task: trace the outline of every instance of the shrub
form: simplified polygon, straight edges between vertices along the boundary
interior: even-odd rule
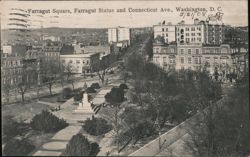
[[[65,151],[65,155],[68,156],[96,156],[96,155],[100,150],[100,148],[98,144],[97,143],[93,143],[89,142],[87,138],[81,134],[79,133],[75,135],[70,139],[70,140],[66,147]]]
[[[62,92],[63,98],[69,99],[72,95],[72,91],[73,93],[72,89],[67,87],[68,88],[64,88]]]
[[[119,88],[123,90],[128,89],[128,86],[125,84],[120,84]]]
[[[57,132],[57,131],[62,129],[68,126],[68,125],[65,120],[61,119],[60,119],[51,113],[47,111],[41,111],[43,112],[39,114],[35,116],[34,116],[30,123],[32,129],[45,132],[47,133],[50,132]]]
[[[75,93],[74,97],[74,101],[81,101],[83,97],[83,92],[77,92],[79,93]]]
[[[95,93],[96,92],[94,88],[93,87],[89,87],[86,89],[87,93]]]
[[[99,89],[100,87],[101,86],[97,83],[93,83],[92,82],[91,87],[95,89]]]
[[[14,120],[13,121],[13,117],[8,115],[9,116],[4,116],[3,119],[3,127],[2,125],[3,129],[4,140],[7,140],[11,138],[17,136],[15,135],[19,135],[22,131],[19,127],[19,123]]]
[[[32,151],[34,150],[35,146],[29,141],[25,139],[21,140],[17,139],[11,139],[11,140],[7,142],[3,150],[4,155],[9,156],[22,156],[26,155]]]
[[[89,133],[91,135],[95,135],[95,136],[104,134],[108,132],[112,129],[112,126],[108,124],[106,120],[101,118],[95,118],[93,115],[92,119],[89,119],[85,120],[85,123],[83,127],[85,131]]]

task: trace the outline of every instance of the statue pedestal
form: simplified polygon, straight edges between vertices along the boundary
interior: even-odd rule
[[[79,105],[75,111],[74,109],[74,113],[81,113],[90,114],[94,114],[93,109],[92,111],[91,105],[88,100],[88,96],[85,92],[83,95],[83,99],[82,102],[79,103]]]

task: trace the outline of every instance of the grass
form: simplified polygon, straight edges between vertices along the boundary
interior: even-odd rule
[[[30,102],[25,104],[19,103],[12,104],[8,105],[3,105],[2,108],[2,116],[8,115],[12,115],[14,118],[15,119],[19,121],[19,120],[23,120],[29,122],[35,115],[40,113],[42,110],[46,110],[49,109],[49,106],[44,104],[38,103],[36,101],[32,101]]]
[[[61,97],[61,93],[56,94],[50,95],[40,98],[40,101],[43,101],[51,103],[59,103],[61,102],[57,102],[57,99],[60,95]]]

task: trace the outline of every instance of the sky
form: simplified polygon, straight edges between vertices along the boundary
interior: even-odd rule
[[[205,20],[209,14],[215,15],[219,10],[222,14],[222,23],[234,26],[248,26],[248,15],[247,0],[241,0],[233,1],[235,0],[223,1],[189,1],[184,1],[70,1],[72,2],[66,1],[62,2],[56,1],[0,1],[1,19],[1,29],[9,28],[8,24],[10,16],[9,13],[14,11],[11,8],[39,10],[48,10],[52,11],[54,9],[69,9],[72,13],[59,14],[51,13],[42,15],[38,13],[31,13],[28,19],[32,28],[47,27],[56,27],[79,28],[107,28],[120,26],[131,27],[150,27],[164,20],[167,22],[171,22],[175,24],[183,20],[187,23],[193,23],[193,19],[190,17],[186,17],[183,19],[180,15],[180,12],[177,12],[176,7],[191,8],[206,8],[208,11],[205,16],[196,16],[201,20]],[[99,13],[99,12],[91,14],[83,13],[74,13],[74,8],[83,9],[96,9],[100,8],[109,9],[120,9],[125,8],[127,12],[119,13],[115,12],[111,13]],[[157,8],[158,12],[150,12],[152,13],[144,12],[128,12],[128,8]],[[158,11],[162,8],[170,9],[173,12],[160,12]],[[212,7],[217,11],[210,11],[210,7]]]

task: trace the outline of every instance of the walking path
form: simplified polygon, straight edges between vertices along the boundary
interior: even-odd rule
[[[88,118],[89,118],[93,115],[81,113],[83,114],[74,114],[73,112],[77,107],[77,105],[73,105],[74,101],[74,98],[71,98],[61,105],[61,109],[59,111],[53,112],[52,113],[58,117],[61,118],[65,119],[67,123],[71,124],[70,125],[57,133],[53,136],[49,142],[42,145],[39,149],[39,150],[34,153],[33,156],[58,156],[62,154],[63,150],[65,150],[67,144],[72,137],[74,135],[80,132],[80,131],[82,127],[82,122]],[[98,101],[102,100],[101,101],[105,100],[104,96],[106,95],[102,94],[109,91],[114,85],[118,85],[114,82],[117,82],[117,78],[115,76],[114,78],[110,80],[111,85],[105,87],[97,94],[97,98],[93,100]],[[102,144],[107,146],[106,142],[101,142],[100,147],[102,147]],[[89,87],[93,81],[91,82],[86,82]],[[83,87],[84,83],[83,81],[82,85]],[[45,102],[40,102],[43,103]]]
[[[46,143],[43,145],[42,145],[40,149],[31,156],[57,156],[61,155],[62,151],[65,149],[68,142],[72,137],[72,136],[76,134],[81,130],[81,126],[75,126],[71,125],[69,126],[55,134],[50,141],[51,142]]]

